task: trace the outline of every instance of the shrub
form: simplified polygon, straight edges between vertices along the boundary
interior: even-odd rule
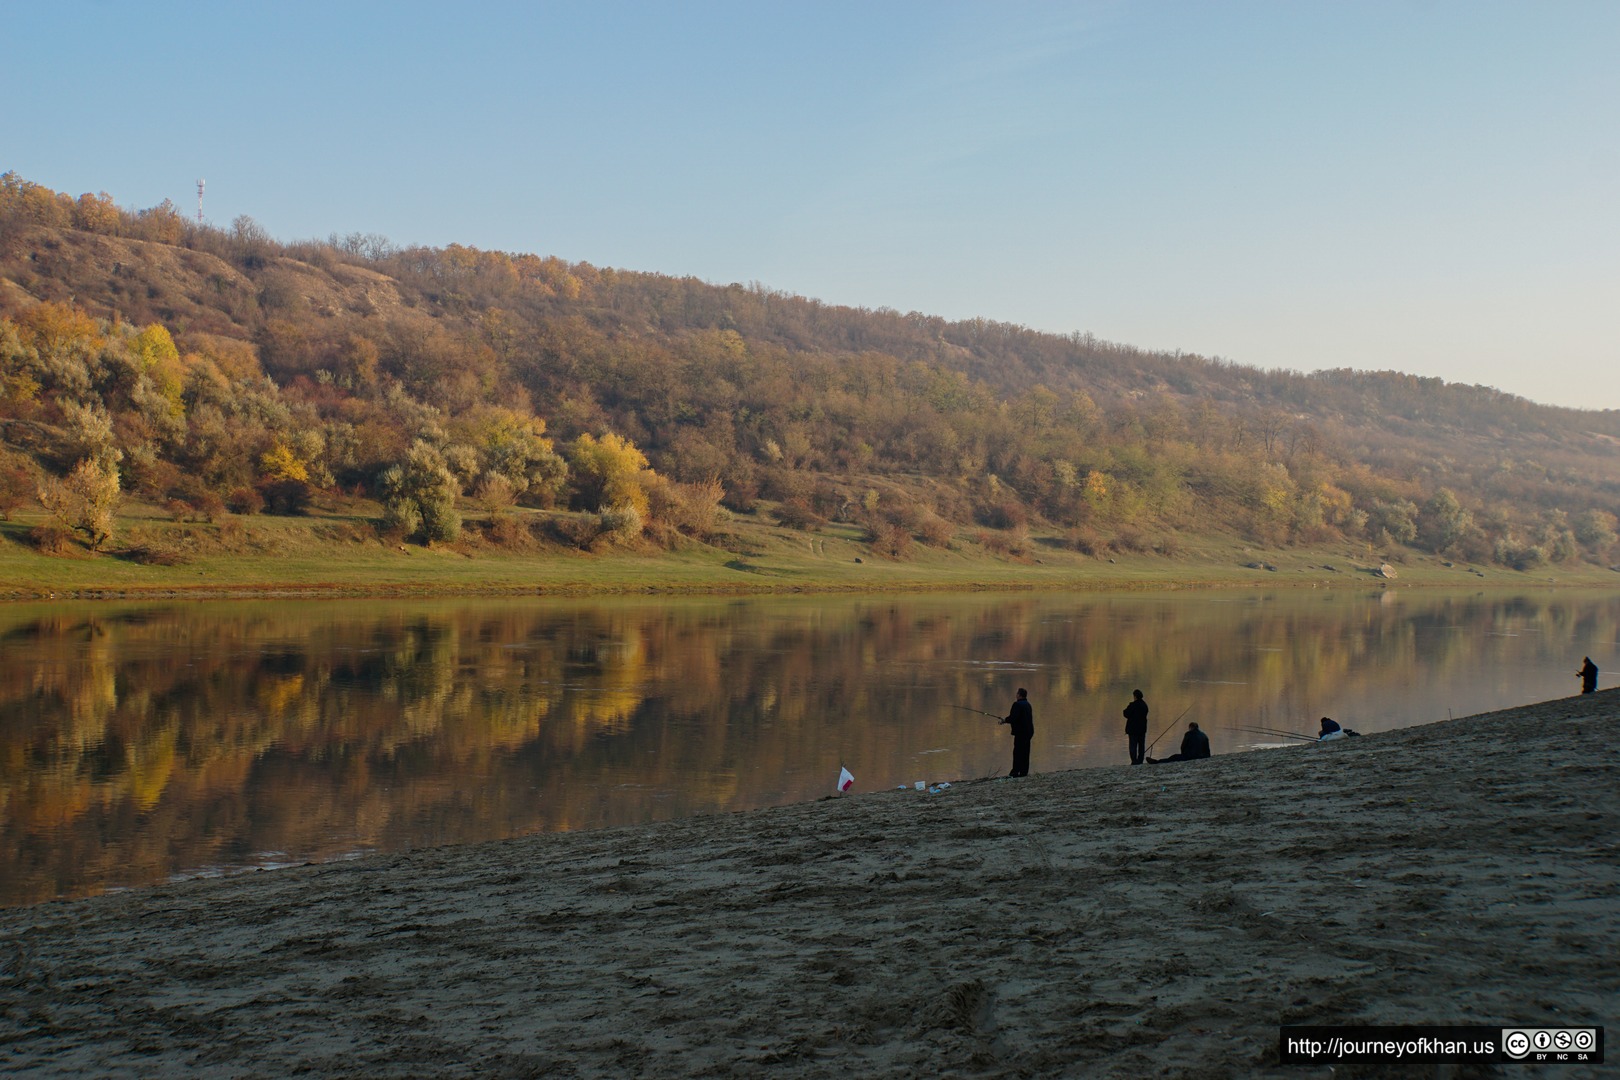
[[[1093,557],[1101,555],[1108,547],[1107,542],[1097,530],[1089,526],[1081,525],[1068,529],[1064,538],[1065,545],[1077,552]]]
[[[76,548],[72,531],[55,522],[49,522],[34,527],[28,531],[28,541],[39,553],[50,556],[66,556],[74,553]]]
[[[575,505],[583,507],[630,507],[638,513],[637,526],[647,516],[648,502],[645,487],[651,471],[645,456],[628,438],[608,432],[598,439],[584,432],[574,441],[569,458],[570,473],[576,490]]]
[[[198,517],[207,522],[212,523],[224,516],[225,510],[224,501],[216,492],[209,490],[203,490],[190,500],[192,508]]]
[[[641,535],[643,526],[642,517],[639,511],[632,505],[617,505],[600,510],[598,514],[599,538],[610,542],[625,543],[635,540]]]
[[[584,551],[596,542],[596,537],[601,531],[601,524],[596,518],[586,517],[561,517],[552,519],[551,528],[558,540]]]
[[[13,465],[0,469],[0,520],[9,520],[12,513],[33,499],[37,485],[33,476],[25,466]]]
[[[406,536],[420,534],[425,542],[451,542],[460,534],[461,518],[454,506],[460,485],[439,451],[427,441],[417,440],[403,460],[385,469],[379,478],[384,498],[384,527],[389,530],[401,529]]]
[[[670,551],[679,550],[687,541],[685,535],[673,526],[657,521],[651,521],[643,526],[643,535],[662,549]]]
[[[195,486],[200,484],[192,477],[182,474],[179,467],[170,462],[157,458],[144,446],[145,453],[128,453],[120,469],[126,486],[155,501],[170,490],[184,487],[189,483]]]
[[[249,487],[240,487],[233,490],[225,499],[225,505],[233,513],[241,515],[254,515],[259,513],[264,509],[265,501],[258,491]]]
[[[918,531],[924,519],[930,512],[924,507],[914,501],[901,498],[884,505],[882,515],[884,520],[908,533],[914,533]]]
[[[41,503],[64,528],[85,534],[92,550],[98,550],[112,538],[115,522],[115,512],[121,500],[120,484],[116,467],[99,459],[88,458],[79,462],[66,478],[50,479],[41,485],[38,496]]]
[[[533,539],[533,535],[524,519],[510,513],[496,513],[490,517],[484,528],[485,539],[501,548],[520,549],[529,546]]]
[[[649,536],[656,530],[668,530],[691,536],[708,537],[715,529],[720,519],[721,503],[726,491],[716,477],[692,483],[673,482],[655,474],[649,474],[646,489],[649,506],[648,520],[644,523]],[[669,546],[667,538],[661,542]]]
[[[473,496],[475,502],[484,509],[494,514],[512,507],[517,499],[514,486],[510,479],[498,472],[487,472],[479,481]]]
[[[954,531],[950,523],[935,513],[927,512],[922,517],[917,526],[917,538],[925,545],[942,548],[948,547],[953,539]]]
[[[421,531],[426,541],[430,543],[447,543],[455,541],[460,535],[462,520],[460,513],[451,507],[435,507],[431,516],[424,516]]]
[[[422,515],[413,502],[391,501],[385,505],[383,514],[378,524],[379,532],[392,544],[417,534],[422,529]]]
[[[833,518],[838,517],[849,500],[832,484],[824,480],[817,484],[809,500],[809,505],[812,511],[824,518]]]
[[[759,498],[759,485],[752,475],[731,475],[727,477],[725,494],[721,501],[723,506],[738,513],[751,514],[757,506]]]
[[[1534,570],[1544,565],[1547,561],[1547,553],[1543,547],[1531,544],[1517,544],[1504,540],[1498,540],[1494,553],[1494,561],[1520,571]]]
[[[986,549],[997,554],[1010,557],[1021,558],[1028,555],[1030,551],[1029,536],[1023,528],[1004,532],[982,531],[979,535],[980,541]]]
[[[1112,541],[1113,548],[1122,553],[1140,553],[1148,549],[1148,543],[1138,530],[1128,529],[1121,529]]]
[[[684,532],[701,537],[711,536],[722,518],[722,504],[726,490],[716,476],[701,481],[676,485],[676,491],[680,494],[679,505],[680,517],[674,524]]]
[[[872,550],[878,555],[897,560],[903,560],[910,556],[913,544],[911,535],[905,529],[893,524],[880,525],[872,539]]]
[[[167,499],[164,503],[164,508],[174,522],[196,521],[213,522],[223,515],[225,508],[225,501],[215,493],[198,486],[183,494]]]
[[[229,551],[236,551],[241,550],[245,543],[247,536],[246,526],[240,521],[233,519],[227,519],[219,523],[218,530],[219,541],[224,548]]]
[[[807,502],[812,497],[815,487],[813,478],[809,474],[799,471],[778,466],[763,468],[760,472],[762,479],[762,491],[766,496],[783,502],[796,501]]]
[[[794,498],[778,506],[774,512],[777,522],[785,527],[806,531],[816,528],[826,523],[826,519],[817,514],[804,499]]]
[[[312,495],[312,489],[307,482],[294,479],[283,479],[268,482],[262,485],[263,504],[270,513],[283,516],[300,516],[306,514]]]
[[[993,529],[1004,530],[1018,529],[1026,526],[1028,521],[1028,513],[1022,505],[1008,497],[979,503],[974,510],[974,518],[981,524]]]

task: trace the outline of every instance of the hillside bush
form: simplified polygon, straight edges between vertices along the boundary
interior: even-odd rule
[[[527,520],[512,513],[493,513],[483,526],[483,535],[487,541],[499,547],[512,550],[521,550],[532,546],[534,539]]]
[[[27,540],[30,546],[43,555],[60,557],[75,554],[77,549],[72,531],[56,522],[48,522],[32,527],[27,534]]]
[[[1067,530],[1064,535],[1064,544],[1070,549],[1092,557],[1098,557],[1108,549],[1108,542],[1096,529],[1088,525],[1078,525]]]
[[[826,524],[826,519],[812,509],[808,502],[801,498],[794,498],[777,506],[773,511],[773,515],[778,523],[785,527],[803,531],[810,531]]]
[[[882,524],[877,529],[871,540],[871,546],[874,553],[893,560],[905,560],[911,556],[913,545],[913,538],[905,529],[896,524]]]
[[[619,505],[602,509],[597,515],[598,529],[597,539],[613,543],[625,544],[633,541],[642,535],[643,527],[643,516],[633,505]]]
[[[265,503],[264,497],[252,487],[239,487],[232,490],[225,500],[226,507],[234,514],[249,516],[260,513],[264,509]]]

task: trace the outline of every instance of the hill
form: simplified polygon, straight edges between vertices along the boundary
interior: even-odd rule
[[[57,554],[117,545],[117,508],[130,499],[215,526],[262,510],[296,517],[312,505],[374,507],[377,543],[451,543],[473,515],[485,543],[679,547],[714,542],[726,513],[813,532],[832,521],[860,529],[871,553],[893,559],[964,544],[1014,558],[1029,555],[1034,534],[1084,555],[1182,551],[1196,538],[1218,537],[1268,548],[1347,543],[1392,560],[1412,551],[1520,569],[1615,561],[1620,413],[1550,408],[1494,390],[1383,371],[1277,372],[988,321],[831,306],[756,285],[727,285],[467,247],[399,248],[370,235],[281,244],[245,217],[224,230],[187,221],[170,205],[127,211],[105,194],[71,198],[9,174],[0,179],[0,511],[39,516],[28,542]]]

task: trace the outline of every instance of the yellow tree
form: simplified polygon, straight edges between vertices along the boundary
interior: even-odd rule
[[[142,369],[163,398],[169,403],[171,413],[178,419],[184,415],[183,395],[185,376],[185,368],[168,330],[160,324],[153,323],[135,334],[128,341],[128,349],[138,360]]]
[[[553,441],[545,436],[545,420],[503,406],[477,405],[457,417],[450,425],[453,438],[477,451],[479,479],[499,474],[508,483],[514,496],[527,496],[526,502],[550,506],[567,475],[567,464],[553,450]]]
[[[279,440],[261,456],[260,465],[261,473],[265,480],[271,482],[291,481],[307,482],[309,478],[308,465],[285,443]]]
[[[97,194],[86,193],[81,195],[74,206],[73,215],[73,226],[78,229],[110,235],[118,235],[123,218],[111,196],[105,192]]]
[[[652,476],[645,455],[628,440],[613,433],[605,433],[599,440],[585,432],[574,443],[569,458],[579,503],[587,509],[632,508],[645,520],[648,516],[649,502],[642,479]]]
[[[113,535],[114,516],[121,497],[119,476],[115,465],[95,458],[85,458],[66,478],[48,480],[38,492],[39,501],[64,527],[84,534],[93,550],[99,550]]]

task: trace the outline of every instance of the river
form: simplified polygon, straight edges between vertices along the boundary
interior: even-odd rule
[[[550,831],[603,827],[783,804],[831,795],[841,766],[856,776],[856,792],[1002,775],[1011,763],[1009,731],[983,712],[1004,716],[1017,688],[1028,688],[1037,719],[1032,771],[1126,765],[1122,710],[1136,687],[1147,696],[1156,757],[1172,751],[1189,719],[1209,732],[1217,755],[1276,742],[1243,729],[1259,726],[1312,734],[1322,714],[1364,734],[1571,694],[1585,654],[1608,673],[1620,658],[1620,592],[1469,592],[1358,588],[1106,595],[1046,593],[603,600],[482,599],[14,604],[0,607],[0,899],[7,907],[167,880]]]

